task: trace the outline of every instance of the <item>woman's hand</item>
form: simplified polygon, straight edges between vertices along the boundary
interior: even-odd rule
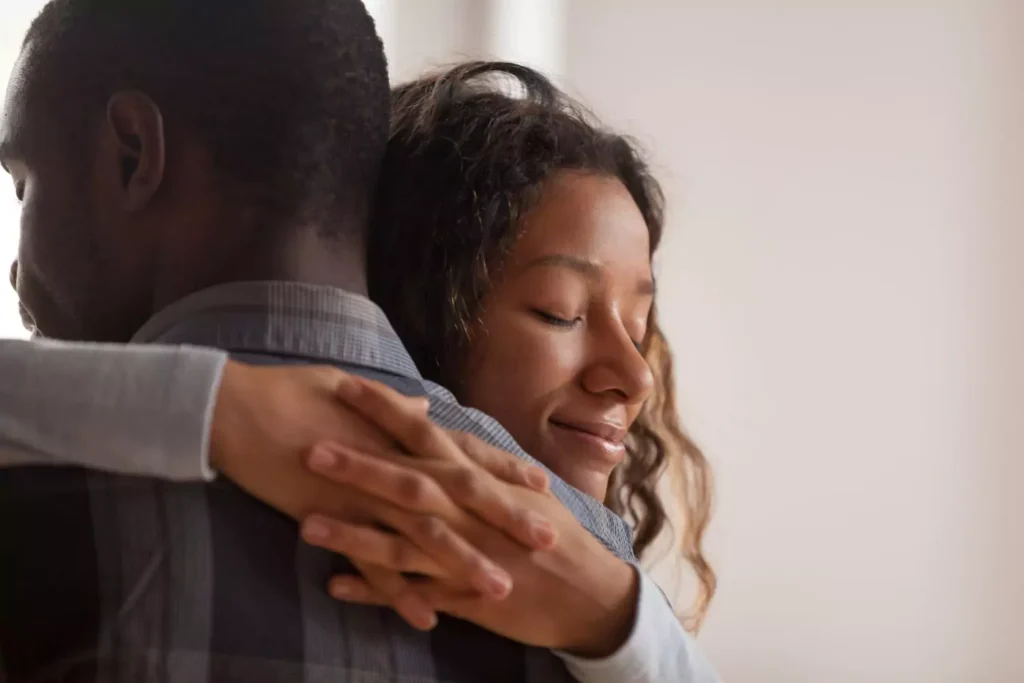
[[[318,463],[317,470],[328,478],[394,504],[421,487],[441,486],[459,505],[440,517],[454,531],[510,572],[513,588],[508,600],[496,601],[474,587],[444,573],[424,572],[429,578],[410,584],[415,594],[434,609],[468,620],[499,634],[527,644],[598,657],[613,653],[629,636],[635,611],[638,579],[635,571],[584,529],[550,492],[506,484],[492,473],[514,471],[522,461],[469,435],[445,432],[425,419],[406,414],[400,424],[388,422],[401,412],[390,404],[400,398],[388,389],[363,381],[346,389],[345,401],[383,417],[387,428],[406,449],[421,456],[414,458],[397,451],[372,455],[355,449],[320,446],[330,457]],[[374,528],[326,518],[316,519],[329,533],[313,542],[364,564],[393,569],[426,562],[425,549],[414,541]],[[486,498],[529,509],[551,521],[557,541],[545,552],[534,552],[476,514],[466,514],[465,502]],[[341,576],[332,580],[331,593],[344,601],[395,607],[392,597],[361,577]],[[451,463],[462,463],[457,476],[449,476],[444,469]],[[425,476],[418,480],[413,471]]]
[[[361,381],[335,368],[306,366],[251,366],[229,361],[219,389],[211,429],[211,465],[255,497],[298,521],[316,515],[354,525],[391,528],[423,551],[414,562],[385,570],[366,568],[364,573],[373,578],[375,588],[390,595],[403,616],[425,628],[431,626],[433,612],[407,589],[401,570],[438,574],[471,586],[496,599],[504,598],[512,586],[509,574],[443,521],[459,504],[530,548],[543,548],[550,535],[548,522],[515,500],[487,492],[455,502],[445,490],[417,473],[411,490],[407,472],[398,497],[386,500],[357,488],[314,475],[302,462],[315,444],[326,439],[369,454],[391,450],[394,438],[339,399],[350,385],[361,386]],[[401,419],[426,421],[427,399],[405,397],[396,393],[390,397],[390,407]],[[431,462],[438,477],[459,480],[467,466],[465,461],[455,463]],[[543,472],[524,467],[501,473],[517,483],[544,481]],[[307,524],[303,532],[311,539],[316,537],[317,524]],[[404,472],[392,464],[388,472],[401,478]]]
[[[492,487],[552,520],[558,541],[545,552],[534,552],[511,540],[507,534],[473,516],[457,513],[444,519],[451,528],[509,572],[514,587],[507,599],[498,602],[461,581],[443,575],[410,583],[411,590],[434,610],[454,615],[522,643],[596,657],[612,654],[626,639],[631,629],[637,596],[637,573],[603,546],[551,495],[507,485],[480,472],[484,487]],[[329,535],[315,543],[363,563],[393,568],[392,557],[417,562],[424,551],[415,544],[380,530],[328,519],[319,520],[330,529]],[[403,462],[408,468],[424,468],[423,460],[394,453],[384,459],[344,449],[335,453],[337,469],[324,471],[324,475],[390,501],[398,501],[397,488],[379,483],[388,481],[387,463]],[[394,607],[393,600],[361,577],[340,575],[332,580],[330,590],[336,598],[350,602]],[[470,437],[461,434],[454,438],[469,450],[491,448]]]

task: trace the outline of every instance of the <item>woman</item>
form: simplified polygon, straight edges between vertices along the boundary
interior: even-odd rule
[[[627,140],[595,130],[537,73],[512,65],[464,65],[440,77],[422,80],[397,90],[394,131],[371,253],[372,289],[427,376],[451,386],[462,401],[496,416],[530,452],[569,482],[635,518],[638,552],[647,549],[667,517],[654,489],[658,474],[674,458],[682,471],[687,512],[684,551],[701,578],[703,589],[694,617],[698,624],[713,590],[713,577],[702,557],[700,543],[709,508],[709,481],[703,459],[677,426],[671,388],[671,363],[665,342],[654,322],[650,258],[661,236],[661,198],[656,186]],[[513,73],[527,89],[526,99],[508,98],[477,80],[491,71]],[[121,468],[153,474],[160,468],[129,463]],[[389,280],[397,266],[403,277]]]
[[[383,171],[369,256],[370,295],[385,311],[425,377],[451,389],[461,402],[496,417],[528,451],[569,483],[633,519],[637,556],[648,550],[668,518],[655,486],[665,468],[671,466],[679,481],[683,516],[682,551],[701,583],[691,624],[698,628],[714,591],[715,579],[700,545],[710,514],[711,477],[704,456],[681,429],[675,405],[671,353],[656,320],[651,260],[663,233],[662,191],[630,140],[594,126],[583,110],[539,73],[513,63],[467,63],[397,88],[393,93],[392,133]],[[522,96],[509,96],[494,77],[512,79]]]

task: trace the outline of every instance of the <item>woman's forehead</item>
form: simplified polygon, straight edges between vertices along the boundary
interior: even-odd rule
[[[536,260],[561,256],[573,258],[583,262],[591,262],[606,268],[621,266],[650,271],[650,234],[642,214],[625,186],[617,178],[566,171],[548,181],[538,201],[526,215],[518,238],[513,246],[512,255],[517,265],[523,267]]]

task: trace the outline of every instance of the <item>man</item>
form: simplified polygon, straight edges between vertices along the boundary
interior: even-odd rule
[[[54,0],[31,28],[8,93],[0,153],[23,205],[18,293],[41,332],[53,339],[185,343],[225,347],[250,362],[332,362],[414,394],[431,394],[443,422],[514,450],[512,440],[493,422],[460,409],[440,390],[424,385],[379,311],[358,295],[366,290],[362,253],[372,188],[386,138],[388,90],[383,54],[369,18],[357,0],[242,0],[212,3],[207,0]],[[228,484],[171,484],[63,469],[11,469],[0,476],[0,548],[5,559],[0,634],[6,679],[167,680],[561,680],[567,673],[552,653],[520,646],[460,622],[445,621],[431,634],[413,632],[387,611],[338,606],[322,590],[328,575],[339,569],[327,554],[296,544],[296,525]],[[555,480],[551,488],[585,525],[625,559],[632,559],[622,521]]]

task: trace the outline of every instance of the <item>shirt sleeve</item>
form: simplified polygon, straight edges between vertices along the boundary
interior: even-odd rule
[[[694,640],[683,628],[667,599],[655,582],[639,569],[635,568],[640,577],[636,618],[630,637],[620,649],[609,657],[601,659],[586,659],[560,652],[556,652],[579,683],[714,683],[720,681],[709,662],[699,650]]]
[[[216,396],[227,357],[223,352],[192,347],[125,346],[0,339],[0,467],[27,465],[73,465],[113,472],[182,481],[212,479],[213,473],[208,464],[209,436]]]

